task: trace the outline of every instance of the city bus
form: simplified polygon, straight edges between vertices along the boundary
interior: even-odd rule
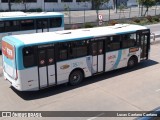
[[[1,12],[0,15],[0,41],[3,36],[13,35],[22,34],[34,33],[43,32],[56,31],[60,30],[64,30],[64,16],[62,13],[56,12],[39,12],[41,13],[35,12],[30,13],[18,12]],[[0,47],[1,49],[1,45],[0,43]],[[1,40],[0,42],[1,44]]]
[[[49,87],[54,86],[65,83],[69,83],[71,85],[76,85],[80,83],[84,78],[125,67],[131,68],[135,66],[143,60],[149,59],[150,45],[150,30],[144,26],[135,25],[129,24],[117,24],[112,26],[89,28],[85,29],[67,30],[51,32],[19,35],[15,35],[3,37],[2,41],[3,71],[5,79],[10,82],[13,87],[20,91],[34,91],[43,89]]]

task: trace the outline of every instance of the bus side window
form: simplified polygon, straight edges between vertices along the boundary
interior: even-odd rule
[[[139,46],[140,46],[141,42],[140,44],[140,36],[141,35],[137,34],[137,41],[136,45]]]
[[[60,17],[56,17],[58,18],[50,18],[50,22],[49,20],[50,24],[50,28],[52,28],[61,27],[62,23],[62,18]]]
[[[27,48],[23,48],[23,59],[24,67],[31,67],[36,65],[35,59],[34,55],[35,56],[34,52],[34,48],[32,47],[25,47]]]
[[[97,43],[95,42],[96,43],[92,43],[92,54],[93,56],[97,55]]]
[[[69,43],[72,45],[70,45],[69,56],[70,58],[74,58],[86,56],[88,53],[88,45],[87,41],[83,40],[84,41],[73,42]]]
[[[48,28],[48,19],[38,19],[36,20],[37,26],[38,29],[43,29]]]
[[[136,47],[134,46],[136,46],[136,34],[125,34],[127,35],[122,35],[121,39],[122,37],[122,48]]]
[[[5,32],[19,31],[20,30],[20,26],[19,21],[6,21],[5,24]]]
[[[101,41],[102,42],[98,42],[98,55],[101,55],[103,52],[103,42]]]
[[[35,24],[34,26],[34,20],[22,20],[21,22],[20,20],[21,26],[21,30],[31,30],[36,28],[34,28]]]
[[[68,49],[68,44],[66,43],[59,43],[58,46],[58,59],[59,61],[64,60],[66,60],[68,56],[68,51],[67,53]]]
[[[4,22],[0,22],[0,32],[4,32]]]
[[[110,51],[119,50],[120,48],[120,36],[116,35],[116,36],[109,37],[106,42],[106,51]]]
[[[47,50],[48,61],[48,65],[50,65],[54,64],[54,49],[52,48]]]

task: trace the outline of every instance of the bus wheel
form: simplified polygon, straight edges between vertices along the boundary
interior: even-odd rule
[[[130,58],[128,62],[128,68],[131,68],[135,66],[138,62],[138,61],[137,57],[134,57],[134,56]]]
[[[79,70],[77,70],[73,71],[70,75],[69,80],[69,84],[73,86],[76,85],[77,85],[82,81],[84,76],[83,77],[83,73]]]

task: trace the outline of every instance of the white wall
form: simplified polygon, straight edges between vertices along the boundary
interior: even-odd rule
[[[28,3],[26,4],[27,8],[27,9],[31,9],[42,8],[42,7],[44,0],[37,0],[37,3]],[[18,4],[12,3],[12,7],[11,5],[12,10],[20,10],[25,9],[24,4]],[[8,10],[8,3],[1,3],[1,0],[0,1],[0,10]]]
[[[44,4],[44,0],[37,0],[37,3],[27,3],[26,6],[27,4],[27,9],[32,9],[41,8],[43,10],[45,9],[47,11],[51,11],[56,10],[54,11],[64,10],[65,7],[63,6],[69,6],[70,10],[82,10],[86,9],[87,10],[91,9],[91,3],[89,2],[81,2],[79,3],[75,1],[77,0],[73,0],[73,2],[61,2],[61,0],[58,0],[58,3],[49,2]],[[24,4],[12,4],[12,10],[20,10],[24,9]],[[1,0],[0,1],[0,10],[7,10],[8,8],[8,3],[1,3]],[[110,0],[109,4],[106,4],[101,7],[104,9],[106,9],[108,5],[111,7],[113,3],[113,0]]]

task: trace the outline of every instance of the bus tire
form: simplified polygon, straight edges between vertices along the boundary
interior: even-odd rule
[[[130,68],[132,68],[137,65],[138,61],[138,58],[135,56],[133,56],[129,58],[127,67]]]
[[[69,84],[73,86],[78,85],[80,82],[81,84],[82,79],[83,81],[84,76],[82,71],[80,70],[75,70],[72,72],[71,73],[69,77]]]

